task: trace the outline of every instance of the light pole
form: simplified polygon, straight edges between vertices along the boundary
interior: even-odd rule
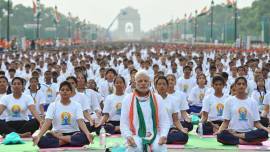
[[[211,5],[211,31],[210,36],[211,34],[210,42],[213,43],[213,24],[214,10],[214,0],[212,0]]]
[[[237,4],[237,0],[235,0],[234,9],[235,22],[234,27],[235,25],[234,30],[235,30],[234,33],[234,38],[236,43],[237,37],[238,33],[237,35],[238,30],[237,32],[237,28],[238,22],[237,24],[238,20],[238,15]]]
[[[197,15],[198,11],[196,9],[195,12],[195,25],[194,38],[195,43],[197,40]]]
[[[68,25],[68,36],[70,40],[71,38],[71,13],[69,11],[68,16],[69,14]]]
[[[185,14],[184,18],[185,16],[184,25],[184,40],[186,40],[186,35],[187,33],[186,29],[187,31],[186,27],[187,29],[187,14]]]
[[[6,30],[7,38],[8,43],[10,40],[10,0],[8,0],[7,3],[7,32]]]
[[[39,30],[40,30],[39,26],[40,22],[39,24],[40,20],[39,22],[40,18],[40,10],[39,9],[41,8],[38,8],[37,13],[37,17],[36,15],[37,19],[36,17],[37,21],[36,20],[37,24],[36,22],[37,26],[36,31],[36,38],[38,41],[39,37],[39,32],[40,34]],[[40,7],[40,0],[37,0],[37,4],[38,2],[37,6]]]

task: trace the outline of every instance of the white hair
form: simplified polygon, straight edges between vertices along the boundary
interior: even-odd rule
[[[135,75],[135,81],[139,78],[137,77],[144,76],[145,76],[149,78],[150,80],[150,78],[147,71],[145,70],[139,70]]]

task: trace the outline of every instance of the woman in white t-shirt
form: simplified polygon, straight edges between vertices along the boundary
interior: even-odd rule
[[[213,87],[215,91],[214,94],[211,94],[205,97],[202,103],[203,103],[202,108],[202,116],[201,120],[203,133],[202,131],[203,136],[204,135],[212,135],[215,131],[216,133],[223,122],[223,118],[222,118],[224,106],[225,102],[229,96],[223,93],[222,91],[225,84],[224,78],[221,76],[217,75],[213,77],[212,82],[212,87]]]
[[[193,87],[190,92],[188,96],[188,100],[190,109],[189,108],[188,113],[199,115],[201,115],[200,114],[202,107],[202,102],[204,98],[207,88],[207,80],[205,75],[201,73],[202,74],[197,75],[196,80],[197,78],[197,86]]]
[[[254,80],[256,80],[257,87],[252,93],[251,97],[257,102],[259,109],[260,114],[262,114],[264,109],[264,104],[265,106],[264,99],[270,100],[268,98],[270,97],[266,97],[267,95],[267,91],[265,85],[265,81],[263,77],[258,77]],[[264,117],[262,116],[260,121],[263,126],[268,127],[269,123],[269,119],[266,117]]]
[[[4,76],[0,76],[0,100],[3,96],[7,95],[8,85],[8,79]],[[7,114],[5,110],[0,116],[0,123],[5,123],[6,116]],[[1,135],[3,133],[1,132],[0,132]]]
[[[33,137],[33,142],[41,148],[54,148],[61,147],[65,146],[80,147],[87,144],[92,143],[92,137],[87,128],[85,124],[83,119],[84,119],[82,107],[78,102],[74,101],[70,98],[73,89],[71,83],[65,81],[60,84],[60,94],[61,98],[50,104],[46,113],[45,122],[40,131],[38,135]],[[52,131],[43,136],[50,127],[52,124]]]
[[[36,110],[35,107],[33,99],[30,96],[23,94],[23,85],[24,81],[23,79],[19,77],[15,77],[12,81],[12,89],[13,93],[2,97],[0,103],[0,115],[5,109],[7,113],[6,118],[6,122],[0,124],[0,131],[4,134],[8,134],[12,132],[16,132],[17,133],[22,137],[27,137],[29,136],[37,130],[39,126],[43,121]],[[31,112],[35,119],[29,120],[28,113],[28,109]]]
[[[125,80],[122,76],[118,76],[114,79],[113,84],[114,82],[115,92],[112,94],[107,96],[105,99],[103,111],[103,116],[99,124],[96,125],[97,128],[104,124],[105,131],[111,134],[119,134],[120,132],[120,120],[122,103],[125,96],[125,91],[126,85]]]
[[[193,129],[193,124],[191,123],[191,119],[188,114],[187,111],[189,108],[187,100],[187,97],[185,93],[179,90],[175,90],[176,82],[176,78],[174,74],[168,74],[166,77],[168,81],[168,86],[167,93],[175,97],[175,100],[179,109],[178,116],[180,120],[181,124],[184,128],[188,128],[188,131],[192,131]]]
[[[182,126],[178,117],[179,107],[178,107],[174,96],[170,95],[167,94],[168,85],[168,81],[166,77],[162,76],[159,76],[155,81],[155,87],[159,94],[163,99],[166,111],[168,115],[170,126],[170,130],[167,137],[167,144],[186,144],[188,141],[188,128],[185,128]]]
[[[89,111],[88,111],[91,116],[91,117],[96,118],[96,117],[100,119],[101,117],[101,110],[100,106],[97,92],[93,91],[95,90],[87,89],[86,86],[87,80],[85,75],[82,73],[78,73],[76,77],[77,81],[77,86],[76,84],[77,92],[84,94],[87,98],[88,103],[89,107]],[[95,131],[94,125],[94,121],[92,120],[91,122],[87,121],[86,124],[87,127],[90,132]]]
[[[236,89],[237,87],[237,92],[236,96],[230,97],[225,103],[223,114],[224,121],[217,132],[214,134],[217,134],[217,139],[220,143],[229,145],[248,144],[261,144],[261,142],[268,140],[268,134],[270,130],[262,125],[260,122],[260,116],[258,106],[256,102],[251,98],[249,98],[246,92],[247,82],[246,78],[242,77],[238,77],[235,81]],[[254,128],[258,128],[255,131]]]
[[[30,81],[30,85],[28,89],[26,89],[24,93],[27,95],[31,96],[34,102],[36,109],[36,110],[42,118],[43,116],[44,118],[44,107],[43,107],[45,103],[46,98],[44,93],[40,90],[40,85],[38,79],[35,77],[31,77],[29,81]]]
[[[256,79],[256,83],[257,87],[251,94],[251,96],[258,104],[259,109],[260,113],[263,111],[263,101],[267,92],[265,85],[265,81],[263,77],[260,77]]]

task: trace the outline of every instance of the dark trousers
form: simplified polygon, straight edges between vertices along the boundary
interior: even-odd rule
[[[189,113],[195,113],[199,114],[201,111],[202,107],[200,106],[189,106],[189,110],[188,108],[187,113],[191,114]]]
[[[47,105],[47,103],[43,105],[44,111],[46,112],[50,104],[49,102]]]
[[[39,125],[39,124],[37,120],[35,119],[31,119],[33,120],[25,121],[26,120],[18,121],[10,121],[6,122],[4,121],[0,121],[0,134],[8,134],[12,132],[21,133],[31,132],[32,135],[37,129],[38,131]]]
[[[168,134],[167,139],[167,144],[179,144],[183,145],[187,143],[188,141],[188,137],[189,139],[188,135],[180,131],[175,128],[171,128]]]
[[[241,140],[247,141],[245,142],[253,144],[256,143],[258,144],[264,141],[268,140],[268,132],[265,131],[261,129],[256,129],[258,130],[253,130],[245,133],[245,138]],[[232,135],[229,131],[225,130],[224,131],[217,135],[217,141],[225,145],[236,145],[240,144],[239,138]]]
[[[213,127],[214,128],[212,124],[212,123],[217,125],[220,126],[222,126],[220,125],[224,122],[220,120],[221,121],[218,121],[206,122],[202,124],[203,135],[213,135],[214,133]],[[198,134],[198,127],[196,131]]]
[[[118,126],[120,126],[120,121],[110,121],[106,123],[105,122],[104,128],[106,131],[106,133],[113,134],[120,134],[120,131],[115,131],[115,128]],[[91,132],[96,132],[97,135],[99,135],[101,127],[97,127],[97,128],[93,126],[91,126],[89,122],[86,122],[86,125],[90,133]]]
[[[65,135],[70,135],[71,137],[71,142],[69,144],[61,145],[60,147],[59,143],[59,139],[55,138],[52,134],[48,133],[45,136],[41,137],[40,142],[39,140],[38,147],[41,148],[49,148],[66,147],[81,147],[85,145],[89,144],[89,142],[85,134],[81,132],[74,132],[76,133],[72,133],[64,134]]]
[[[183,127],[184,128],[188,128],[188,130],[189,132],[193,130],[193,124],[190,122],[184,121],[182,121],[180,122]]]
[[[260,118],[260,122],[264,127],[268,127],[269,125],[269,119],[266,117],[262,117]]]

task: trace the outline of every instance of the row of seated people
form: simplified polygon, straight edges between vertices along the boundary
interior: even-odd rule
[[[164,151],[164,144],[186,144],[188,141],[188,132],[192,130],[193,126],[187,112],[189,108],[187,103],[181,101],[181,93],[174,89],[171,84],[177,83],[174,75],[160,76],[155,79],[155,88],[157,93],[151,92],[149,86],[150,82],[149,77],[146,72],[140,71],[135,75],[136,87],[133,93],[125,95],[125,79],[119,75],[114,79],[115,93],[107,97],[104,102],[103,115],[100,122],[93,123],[91,116],[87,111],[88,105],[80,98],[80,94],[76,92],[75,87],[76,82],[74,78],[70,78],[60,84],[59,91],[60,93],[55,102],[50,104],[46,112],[45,119],[40,117],[36,109],[35,102],[31,97],[23,93],[23,80],[18,77],[14,78],[12,82],[12,94],[5,95],[1,98],[0,105],[0,114],[5,113],[5,120],[0,122],[0,134],[5,135],[11,132],[17,132],[23,137],[33,134],[41,126],[39,134],[33,137],[34,143],[41,148],[52,148],[62,146],[81,146],[91,143],[94,137],[89,133],[94,131],[98,133],[102,125],[109,134],[120,134],[127,139],[130,151],[134,150],[134,143],[138,149],[143,149],[148,145],[152,145],[156,151]],[[258,144],[268,139],[268,121],[267,114],[261,114],[265,117],[260,118],[260,113],[256,102],[246,96],[247,81],[244,77],[240,77],[235,80],[235,84],[237,92],[235,96],[225,96],[222,92],[224,85],[224,80],[222,76],[218,75],[212,79],[212,85],[214,89],[214,93],[206,96],[202,103],[201,118],[203,134],[217,134],[217,142],[234,145],[239,144]],[[34,119],[29,119],[28,114],[30,111]],[[0,77],[0,81],[6,81],[5,77]]]

